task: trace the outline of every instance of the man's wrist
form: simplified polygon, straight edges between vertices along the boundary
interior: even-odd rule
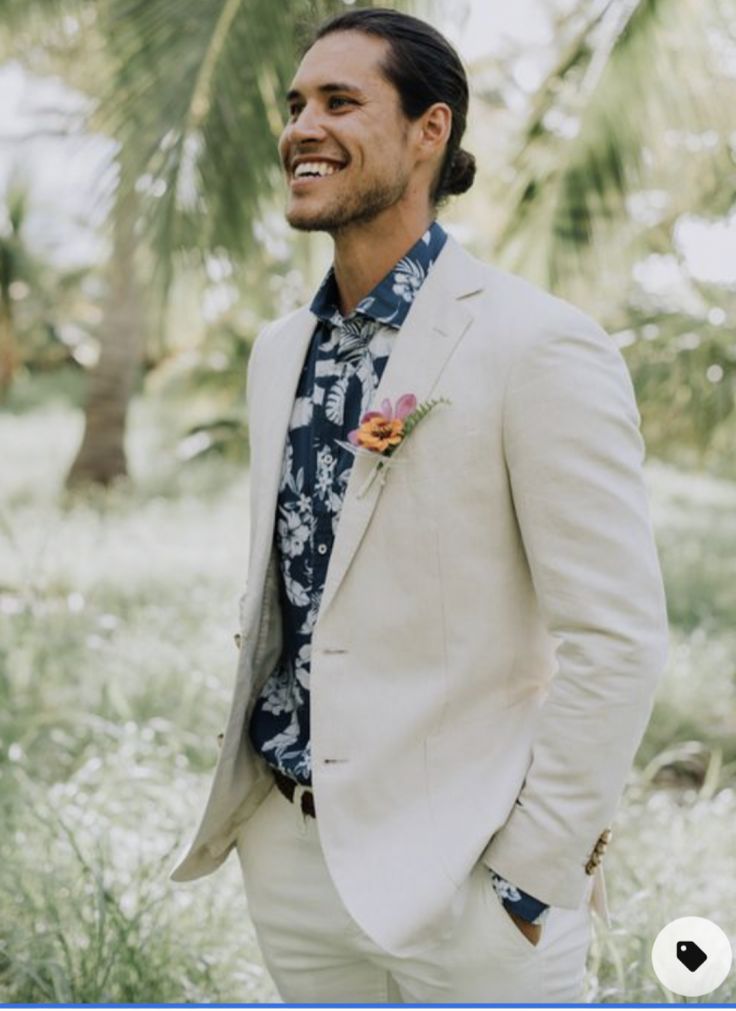
[[[505,908],[519,918],[536,925],[540,925],[544,923],[548,915],[550,907],[503,878],[491,869],[489,869],[494,889]]]

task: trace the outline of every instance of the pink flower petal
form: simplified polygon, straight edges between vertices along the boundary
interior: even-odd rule
[[[407,393],[398,398],[395,411],[395,418],[403,420],[416,409],[417,402],[415,394]]]
[[[381,404],[382,412],[385,418],[389,421],[393,420],[394,417],[391,403],[389,399],[384,399]]]
[[[364,414],[361,419],[361,425],[373,418],[378,417],[383,417],[382,413],[378,411],[369,411]]]
[[[348,433],[348,440],[354,445],[359,445],[358,438],[358,428]]]

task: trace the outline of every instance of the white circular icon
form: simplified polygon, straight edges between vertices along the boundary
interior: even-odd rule
[[[651,956],[654,972],[662,985],[676,995],[691,997],[709,994],[718,988],[728,976],[732,965],[733,953],[727,936],[721,928],[708,919],[696,916],[687,916],[670,921],[658,934],[653,944]]]

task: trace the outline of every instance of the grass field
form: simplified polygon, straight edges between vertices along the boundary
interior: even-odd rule
[[[216,756],[216,735],[223,725],[235,668],[234,632],[247,559],[247,473],[218,459],[177,469],[166,422],[143,400],[134,406],[130,445],[136,488],[71,499],[60,493],[63,477],[80,435],[81,415],[62,405],[0,415],[0,897],[0,1002],[238,1002],[275,1000],[275,990],[262,966],[234,857],[216,875],[184,886],[167,881],[176,854],[198,817]],[[708,915],[736,939],[736,519],[736,484],[676,471],[652,461],[647,470],[672,622],[671,656],[652,721],[616,821],[606,863],[613,923],[609,931],[598,922],[589,964],[588,1001],[624,1002],[672,1000],[658,985],[649,961],[651,942],[666,921],[682,915]],[[728,982],[702,1001],[736,1002],[736,974]]]

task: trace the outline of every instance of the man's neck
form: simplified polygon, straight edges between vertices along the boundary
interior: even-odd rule
[[[399,218],[395,215],[377,218],[365,224],[352,226],[344,232],[335,234],[334,273],[339,294],[340,308],[343,315],[349,314],[356,306],[376,285],[408,250],[412,247],[430,226],[435,216],[428,210],[425,215]]]

